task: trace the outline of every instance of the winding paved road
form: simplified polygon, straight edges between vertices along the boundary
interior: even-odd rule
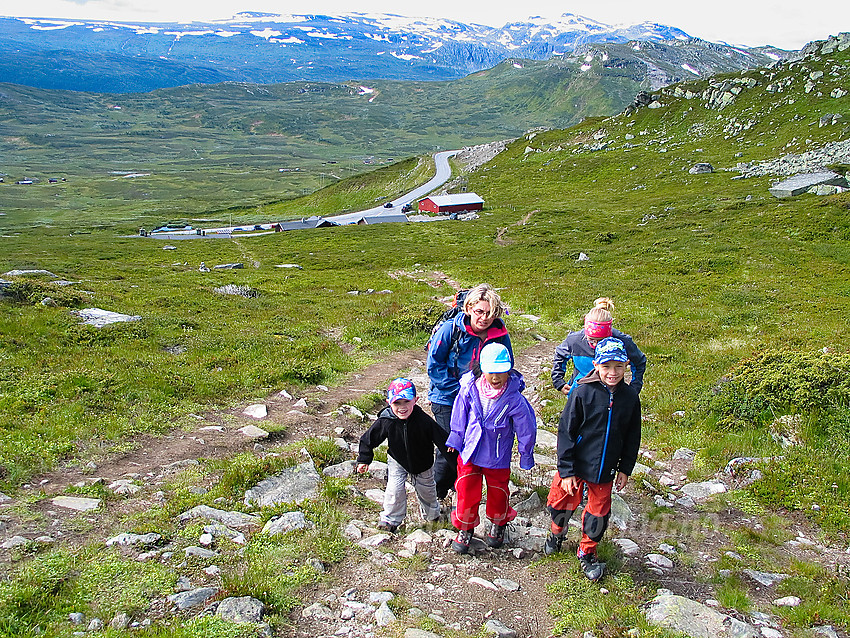
[[[364,216],[386,216],[397,215],[401,213],[401,209],[404,205],[418,200],[446,182],[451,177],[451,170],[448,159],[457,154],[459,150],[437,152],[434,156],[436,171],[435,176],[425,184],[392,201],[393,208],[386,208],[382,205],[357,212],[325,217],[330,221],[343,225],[355,223]]]
[[[401,209],[404,205],[418,200],[446,182],[451,177],[451,170],[448,159],[461,151],[452,150],[439,152],[434,154],[436,172],[433,178],[421,186],[392,201],[393,207],[387,209],[383,204],[366,210],[325,217],[328,220],[340,225],[347,225],[354,224],[364,217],[394,216],[402,214]],[[190,230],[175,230],[159,233],[151,233],[150,237],[162,239],[186,239],[199,237],[195,229]],[[206,236],[228,237],[236,230],[254,228],[254,224],[244,223],[237,226],[232,226],[204,229]],[[271,232],[272,223],[262,223],[254,234],[265,234]],[[253,233],[242,233],[240,237],[249,236]]]

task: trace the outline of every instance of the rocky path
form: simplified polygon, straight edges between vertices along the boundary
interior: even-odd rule
[[[388,624],[423,625],[475,634],[483,627],[502,638],[545,638],[553,634],[556,620],[547,611],[559,596],[549,593],[553,582],[582,580],[573,554],[579,534],[575,519],[562,556],[544,557],[541,551],[549,521],[534,487],[547,486],[554,466],[555,435],[540,429],[536,459],[539,467],[530,472],[514,471],[519,482],[512,499],[520,515],[509,527],[506,547],[492,550],[482,542],[483,526],[477,531],[470,556],[459,556],[450,549],[452,528],[426,526],[416,519],[415,498],[410,496],[408,524],[392,536],[376,530],[376,510],[352,504],[343,534],[355,548],[342,563],[316,566],[327,573],[317,586],[304,588],[302,604],[291,614],[293,635],[374,638]],[[165,495],[158,488],[164,481],[203,458],[226,458],[243,451],[263,455],[308,437],[327,437],[350,449],[371,418],[347,406],[357,398],[383,387],[396,375],[411,376],[424,397],[428,388],[422,349],[393,354],[351,376],[335,387],[316,386],[295,397],[284,391],[229,411],[195,415],[198,424],[189,431],[176,431],[162,437],[137,437],[128,453],[80,468],[66,468],[44,476],[30,486],[30,510],[12,500],[0,509],[0,569],[7,572],[15,547],[28,543],[75,545],[92,542],[127,545],[139,560],[172,560],[168,552],[132,535],[105,537],[105,530],[117,529],[123,518],[162,504]],[[645,611],[661,624],[698,636],[687,623],[742,624],[742,635],[770,638],[786,635],[777,616],[760,612],[744,613],[720,607],[714,583],[719,563],[749,586],[751,600],[764,608],[777,605],[776,586],[787,574],[749,569],[745,557],[730,550],[733,533],[763,527],[759,518],[730,507],[713,513],[699,507],[713,493],[725,491],[753,478],[743,463],[705,483],[687,483],[693,452],[682,449],[669,459],[656,459],[645,449],[634,479],[622,495],[616,495],[611,528],[605,538],[613,574],[628,573],[637,587],[661,593]],[[172,613],[207,613],[231,609],[236,599],[219,600],[220,574],[210,567],[202,578],[181,578],[175,595],[152,606],[148,619],[118,618],[117,625],[149,622]],[[781,545],[776,551],[847,573],[850,557],[842,548],[821,544],[817,532],[800,521],[793,524],[796,538]],[[202,557],[217,533],[235,537],[258,533],[254,517],[237,512],[195,508],[180,515],[180,520],[207,519],[210,537],[189,550]],[[540,404],[539,371],[549,360],[554,344],[543,341],[517,355],[517,366],[528,384],[526,395],[537,408]],[[68,486],[89,486],[96,481],[122,497],[90,508],[86,498],[67,499]],[[384,484],[378,471],[354,481],[355,494],[379,502]],[[304,523],[298,511],[271,520],[278,534]],[[352,461],[324,470],[330,475],[351,475]],[[407,638],[425,638],[422,631],[409,629]],[[609,595],[605,580],[598,585],[599,596]],[[823,635],[847,636],[839,631],[823,628]],[[245,617],[260,619],[256,609]]]

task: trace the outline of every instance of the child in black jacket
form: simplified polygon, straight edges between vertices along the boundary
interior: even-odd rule
[[[423,518],[429,521],[439,520],[441,514],[433,471],[435,445],[446,454],[445,444],[448,434],[435,421],[418,406],[415,386],[409,379],[397,378],[389,386],[387,397],[389,406],[382,411],[375,422],[361,437],[356,469],[360,473],[365,473],[374,457],[372,451],[384,441],[388,439],[388,481],[378,528],[385,531],[395,532],[404,520],[407,512],[407,495],[404,482],[409,478],[415,489]]]
[[[582,536],[577,553],[584,575],[596,582],[604,573],[605,564],[597,561],[596,548],[607,527],[610,514],[612,489],[623,490],[637,460],[641,434],[641,407],[637,392],[623,380],[629,357],[621,340],[609,336],[596,345],[594,357],[594,370],[578,382],[561,415],[558,434],[558,471],[553,479],[546,505],[552,518],[551,529],[545,544],[545,553],[550,554],[560,550],[569,519],[582,501],[583,487],[587,487],[588,499],[582,518]]]

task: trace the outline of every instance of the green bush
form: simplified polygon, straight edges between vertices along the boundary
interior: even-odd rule
[[[700,407],[718,417],[718,425],[761,425],[779,415],[794,412],[815,411],[835,406],[850,406],[850,353],[837,353],[829,351],[802,352],[791,350],[770,349],[743,361],[708,394],[702,399]]]
[[[61,287],[37,280],[14,281],[6,290],[5,294],[8,298],[18,303],[29,305],[37,305],[47,298],[52,299],[55,306],[76,308],[81,307],[85,301],[82,295],[77,292],[66,287]]]

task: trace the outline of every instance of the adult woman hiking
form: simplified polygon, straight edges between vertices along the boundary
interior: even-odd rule
[[[506,347],[513,365],[513,356],[510,339],[505,324],[501,318],[505,313],[505,307],[497,291],[485,282],[471,289],[464,299],[462,311],[452,319],[442,324],[432,336],[427,359],[427,370],[430,380],[430,387],[428,397],[435,420],[448,433],[451,428],[452,406],[460,388],[460,377],[478,362],[482,348],[489,343],[500,343]],[[457,455],[448,458],[437,451],[434,468],[438,496],[442,501],[453,487],[457,477]]]

